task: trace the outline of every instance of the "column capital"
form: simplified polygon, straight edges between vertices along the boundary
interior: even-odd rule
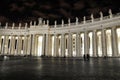
[[[61,35],[65,35],[65,33],[61,33]]]
[[[78,35],[81,33],[77,32],[75,33]]]
[[[111,29],[116,29],[116,27],[112,27]]]
[[[107,28],[103,28],[102,31],[105,31],[106,29]]]
[[[72,35],[74,33],[70,32],[68,34]]]
[[[97,32],[97,30],[93,30],[93,32]]]

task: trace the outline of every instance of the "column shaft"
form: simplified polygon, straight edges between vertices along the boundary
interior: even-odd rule
[[[34,53],[35,53],[34,49],[35,51],[35,35],[33,33],[32,38],[32,55],[35,56]]]
[[[15,36],[12,36],[12,39],[11,50],[12,48],[11,53],[13,55],[15,55]]]
[[[49,42],[48,47],[49,50],[48,51],[48,56],[52,56],[52,37],[49,33],[48,40],[48,44]],[[53,44],[54,44],[54,43],[53,42]],[[54,51],[53,50],[53,52],[54,52]]]
[[[20,35],[18,35],[17,44],[17,55],[20,55],[19,51],[20,47],[19,49],[20,43]]]
[[[30,34],[27,38],[27,43],[28,41],[27,48],[27,55],[30,55],[30,51],[31,45],[31,36]]]
[[[15,37],[18,37],[14,40],[17,40],[16,45],[15,43],[16,49],[16,53],[14,54],[18,55],[19,43],[19,35]]]
[[[82,54],[82,38],[80,33],[79,38],[79,53],[80,57],[84,56]]]
[[[28,44],[27,51],[27,55],[30,55],[31,51],[31,33],[28,38]]]
[[[2,40],[2,36],[0,34],[0,56],[1,54],[1,46],[2,48],[1,44]]]
[[[10,43],[10,47],[9,50],[10,56],[12,53],[12,39],[13,41],[12,37],[14,36],[11,35]]]
[[[36,57],[37,56],[38,56],[37,52],[38,54],[38,35],[36,35],[35,38],[35,53],[34,51]]]
[[[61,56],[64,57],[65,57],[65,37],[63,33],[61,36],[61,54],[62,52]]]
[[[57,55],[57,36],[58,35],[54,34],[54,57],[58,56]]]
[[[88,43],[88,35],[86,31],[84,34],[84,54],[89,54]]]
[[[72,57],[73,56],[72,53],[72,33],[69,33],[68,40],[68,57]]]
[[[7,49],[8,47],[7,54],[10,55],[10,51],[9,53],[10,49],[10,38],[9,37],[11,36],[8,36],[8,42]]]
[[[54,57],[56,57],[56,48],[57,38],[56,34],[54,34]]]
[[[50,56],[48,55],[49,53],[49,34],[46,34],[46,45],[45,56]]]
[[[2,55],[4,55],[5,47],[6,36],[5,35],[3,40],[2,47]]]
[[[93,57],[97,57],[97,40],[96,42],[97,38],[96,35],[97,37],[96,30],[93,31],[92,41],[93,45],[92,43],[93,47]]]
[[[79,35],[77,32],[76,37],[76,44],[75,42],[76,46],[76,57],[80,57],[80,49],[79,46],[80,48],[80,44],[79,40],[80,42],[79,38],[80,40]]]
[[[30,39],[29,44],[30,48],[29,46],[29,51],[28,52],[31,57],[32,55],[32,35],[30,33],[30,36],[29,41]]]
[[[5,39],[5,43],[4,54],[7,55],[8,53],[8,36],[7,35]]]
[[[102,29],[102,51],[103,55],[102,53],[103,58],[105,56],[107,56],[107,50],[106,46],[107,48],[106,43],[106,38],[105,29]]]
[[[22,38],[23,37],[19,36],[19,49],[18,54],[21,55],[22,47]]]
[[[118,55],[118,47],[117,38],[117,34],[115,30],[117,29],[113,28],[112,28],[111,32],[112,30],[111,36],[112,34],[112,42],[111,40],[112,44],[112,52],[113,50],[112,55],[113,57],[117,57]]]
[[[45,47],[44,49],[45,45],[45,34],[43,34],[42,39],[42,56],[45,55],[45,49],[44,51]]]
[[[56,57],[57,57],[61,56],[59,54],[59,38],[57,34],[56,43]]]
[[[26,55],[26,42],[27,44],[26,40],[27,38],[25,34],[24,36],[24,41],[23,50],[23,54]]]

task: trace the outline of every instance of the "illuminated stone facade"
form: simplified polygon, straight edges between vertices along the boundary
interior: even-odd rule
[[[30,22],[29,28],[27,22],[24,27],[23,25],[22,27],[21,22],[17,27],[13,22],[12,26],[9,26],[7,22],[5,26],[6,27],[0,29],[0,55],[18,55],[22,56],[27,55],[36,56],[63,57],[81,57],[85,54],[90,54],[91,57],[102,57],[106,56],[111,57],[120,57],[120,13],[114,14],[113,15],[111,10],[109,10],[109,15],[107,16],[103,16],[102,12],[100,12],[100,18],[95,18],[94,20],[94,16],[91,13],[91,18],[90,20],[86,20],[86,18],[84,17],[82,22],[79,22],[77,17],[75,23],[71,23],[69,18],[68,20],[68,24],[64,24],[64,23],[63,19],[61,25],[57,25],[57,23],[55,20],[55,25],[49,25],[49,21],[43,21],[40,17],[37,25],[35,20],[34,23]]]

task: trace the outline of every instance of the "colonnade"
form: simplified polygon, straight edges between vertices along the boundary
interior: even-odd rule
[[[53,44],[51,45],[53,46],[49,46],[50,51],[48,52],[53,54],[50,54],[50,56],[67,57],[81,57],[85,54],[90,54],[91,57],[102,57],[106,56],[111,57],[116,57],[120,56],[120,39],[119,41],[120,37],[120,28],[111,28],[113,29],[107,28],[109,29],[104,29],[98,30],[81,32],[73,33],[58,34],[58,37],[57,35],[56,37],[57,34],[55,34],[49,37],[51,38],[49,43],[52,43],[49,45]],[[57,44],[56,42],[57,40]]]
[[[30,53],[30,45],[31,47],[30,42],[30,36],[28,35],[0,35],[0,55],[29,55]]]
[[[113,27],[111,28],[101,29],[90,31],[73,32],[57,34],[58,33],[50,34],[39,34],[15,35],[0,35],[0,55],[18,55],[22,56],[27,55],[36,56],[40,56],[57,57],[81,57],[85,54],[89,54],[92,57],[102,57],[106,56],[111,57],[119,57],[120,55],[120,28],[118,27]]]

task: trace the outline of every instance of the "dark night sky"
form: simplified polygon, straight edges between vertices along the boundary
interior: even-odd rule
[[[63,19],[67,22],[67,18],[71,18],[74,22],[75,17],[77,17],[81,20],[83,16],[89,16],[86,18],[89,18],[91,13],[93,13],[95,17],[99,17],[99,12],[102,11],[103,11],[104,15],[108,15],[108,10],[111,9],[112,9],[113,13],[115,13],[120,12],[120,5],[119,0],[0,0],[0,21],[4,23],[5,22],[29,22],[31,20],[35,20],[39,17],[41,17],[45,19],[45,20],[48,19],[52,22],[49,23],[53,24],[53,21],[56,20],[57,20],[59,24],[62,18]]]

